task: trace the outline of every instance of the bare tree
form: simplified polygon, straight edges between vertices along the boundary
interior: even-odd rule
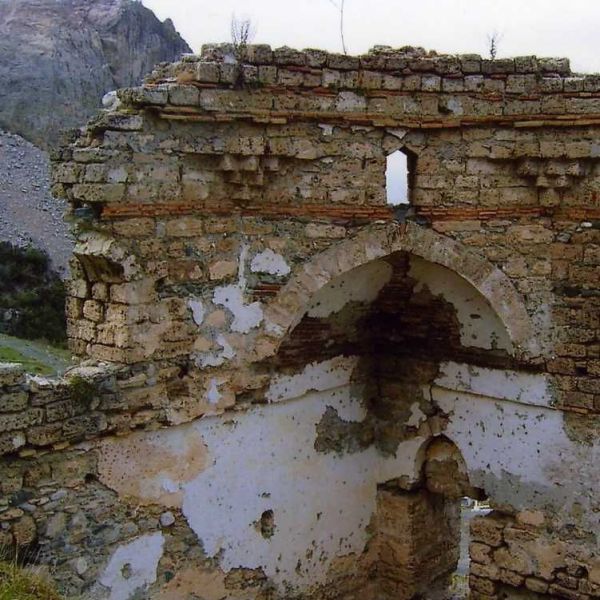
[[[246,17],[238,19],[234,13],[231,18],[231,36],[236,58],[241,63],[245,57],[248,44],[252,41],[256,33],[256,29],[253,24],[250,18]]]
[[[344,20],[345,0],[328,0],[339,12],[340,20],[339,24],[340,28],[340,35],[344,54],[347,54],[347,50],[345,42],[344,31]]]
[[[497,31],[498,30],[494,30],[487,35],[489,55],[492,60],[495,60],[498,52],[498,48],[501,41],[502,41],[503,35],[502,33]]]

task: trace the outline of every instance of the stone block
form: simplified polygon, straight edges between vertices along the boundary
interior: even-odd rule
[[[24,382],[25,378],[25,370],[23,366],[18,364],[0,362],[0,386],[11,386],[18,385]]]
[[[143,304],[152,302],[156,299],[155,285],[153,280],[149,279],[112,285],[110,289],[110,298],[112,302],[127,304]]]
[[[201,61],[196,64],[196,76],[198,81],[208,83],[218,83],[220,75],[219,72],[219,64],[215,62],[207,62]]]
[[[0,412],[18,412],[26,409],[29,401],[27,392],[23,391],[15,391],[11,392],[0,392]]]
[[[169,89],[169,102],[174,105],[179,106],[197,106],[200,102],[200,92],[195,86],[189,85],[175,85]]]
[[[327,66],[331,69],[348,70],[358,70],[360,66],[360,61],[358,57],[354,57],[343,54],[329,54],[327,62]]]
[[[265,85],[274,85],[277,81],[277,67],[273,66],[259,66],[258,76],[259,82]]]
[[[270,64],[273,60],[273,53],[270,46],[265,44],[253,44],[246,47],[245,59],[252,64],[257,65]]]
[[[43,419],[43,410],[38,408],[33,408],[18,413],[4,414],[0,414],[0,433],[24,429],[30,426],[40,424]]]
[[[47,446],[59,442],[62,438],[62,423],[53,423],[29,428],[27,431],[27,443],[37,446]]]
[[[25,445],[26,441],[25,434],[21,431],[15,431],[8,433],[0,433],[0,455],[8,454],[12,453],[16,451]]]
[[[275,64],[285,66],[289,65],[300,66],[306,66],[306,56],[303,52],[285,46],[275,49],[273,52],[273,56]]]
[[[481,63],[481,69],[484,74],[507,74],[515,72],[515,59],[498,59],[492,60],[484,59]]]
[[[471,521],[471,536],[473,540],[481,542],[489,546],[496,547],[501,546],[503,542],[503,536],[502,534],[503,524],[497,520],[486,516],[476,517]]]

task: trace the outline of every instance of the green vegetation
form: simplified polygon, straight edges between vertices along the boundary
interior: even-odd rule
[[[27,372],[45,376],[53,374],[53,370],[35,359],[30,359],[16,350],[0,346],[0,362],[17,363],[23,364]]]
[[[90,382],[79,376],[73,376],[69,382],[69,394],[72,400],[82,404],[88,401],[96,395],[97,391],[95,386]]]
[[[0,242],[0,332],[26,339],[44,339],[54,344],[64,345],[66,338],[66,328],[64,308],[65,300],[65,287],[58,274],[51,269],[48,256],[42,251],[32,248],[18,248],[7,242]]]
[[[5,335],[0,333],[0,362],[17,363],[23,364],[27,372],[39,375],[47,376],[59,374],[72,364],[70,353],[65,349],[59,348],[43,342],[30,341]]]
[[[14,562],[0,562],[0,600],[62,600],[53,586],[40,575],[31,570],[20,567]]]

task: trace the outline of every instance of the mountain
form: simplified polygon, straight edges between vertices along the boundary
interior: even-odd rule
[[[0,128],[19,134],[42,148],[49,148],[58,141],[62,129],[82,126],[100,108],[102,95],[111,90],[137,84],[159,62],[174,60],[191,49],[177,32],[169,19],[162,22],[140,2],[132,0],[0,0]]]

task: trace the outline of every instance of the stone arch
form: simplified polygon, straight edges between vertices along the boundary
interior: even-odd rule
[[[411,222],[403,223],[391,222],[375,224],[364,229],[355,236],[332,246],[305,263],[279,292],[267,309],[265,315],[271,329],[277,332],[280,342],[300,322],[313,294],[333,279],[352,269],[399,251],[407,252],[453,271],[473,286],[486,300],[500,319],[513,345],[515,358],[532,359],[541,355],[541,346],[522,298],[506,275],[485,258],[454,240]]]

